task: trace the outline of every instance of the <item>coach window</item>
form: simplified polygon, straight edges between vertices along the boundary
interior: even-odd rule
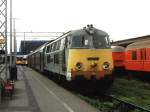
[[[59,50],[58,49],[58,42],[57,40],[56,45],[55,51]]]
[[[59,50],[61,42],[60,39],[57,43],[56,51],[57,50]]]
[[[52,51],[54,52],[56,49],[56,42],[52,44]]]
[[[54,63],[59,64],[59,54],[54,54]]]
[[[54,44],[54,49],[52,50],[56,51],[57,43],[56,41]]]
[[[137,60],[136,51],[132,51],[132,60]]]
[[[51,44],[51,52],[53,52],[54,44]]]
[[[48,53],[50,48],[50,46],[47,46],[46,53]]]
[[[61,41],[60,46],[60,50],[62,50],[64,48],[65,38],[62,38]]]
[[[51,51],[51,45],[49,45],[49,54]]]

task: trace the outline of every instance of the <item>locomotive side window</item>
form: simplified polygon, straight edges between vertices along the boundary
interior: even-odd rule
[[[87,40],[85,40],[84,44],[85,46],[88,45],[89,41]]]
[[[136,51],[132,51],[132,60],[137,60]]]
[[[69,46],[68,42],[69,44],[69,41],[67,37],[65,39],[65,47],[68,48]]]

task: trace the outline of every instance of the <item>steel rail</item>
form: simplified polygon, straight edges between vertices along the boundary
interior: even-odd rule
[[[104,95],[110,98],[112,99],[110,100],[115,100],[121,103],[122,104],[123,104],[128,107],[133,109],[137,109],[145,112],[150,112],[150,110],[147,109],[137,105],[123,100],[115,97],[116,96],[110,95]]]

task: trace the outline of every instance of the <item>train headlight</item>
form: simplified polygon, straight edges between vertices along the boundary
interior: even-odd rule
[[[108,70],[110,65],[109,62],[104,62],[102,66],[102,67],[104,70]]]
[[[84,65],[80,62],[76,63],[76,68],[77,70],[81,70],[83,66]]]

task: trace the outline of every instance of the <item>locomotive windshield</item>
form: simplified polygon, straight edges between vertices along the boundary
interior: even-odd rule
[[[94,47],[95,48],[110,48],[110,44],[108,36],[101,35],[97,34],[94,34],[93,37],[93,41],[94,45],[93,43]]]
[[[73,48],[75,47],[78,48],[76,47],[81,48],[89,48],[90,46],[90,42],[89,38],[81,35],[82,36],[75,36],[72,38],[72,42],[71,47]]]
[[[84,34],[80,35],[76,36],[78,35],[74,36],[72,36],[71,42],[71,46],[69,47],[74,48],[93,48],[97,49],[102,48],[110,48],[110,44],[108,36],[104,35],[101,35],[97,33],[95,33],[92,35]]]

